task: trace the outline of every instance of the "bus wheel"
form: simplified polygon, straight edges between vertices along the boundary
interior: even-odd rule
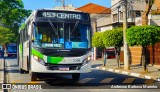
[[[33,72],[31,72],[31,81],[37,81],[37,73]]]
[[[75,80],[79,80],[80,76],[80,73],[73,73],[72,75],[72,79]]]

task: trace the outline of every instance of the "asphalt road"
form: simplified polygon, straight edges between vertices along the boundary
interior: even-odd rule
[[[17,63],[17,59],[6,59],[6,65],[7,79],[9,84],[12,83],[12,86],[14,89],[9,90],[9,91],[14,92],[38,92],[79,92],[107,92],[105,91],[114,92],[126,92],[131,91],[129,92],[143,91],[148,92],[152,91],[156,92],[160,91],[160,89],[152,89],[134,88],[137,87],[143,87],[147,86],[147,87],[151,86],[152,87],[156,86],[160,87],[159,83],[153,80],[151,80],[143,79],[125,75],[109,72],[95,69],[96,66],[100,66],[101,64],[97,62],[93,62],[92,65],[92,71],[91,73],[87,73],[81,74],[80,80],[78,81],[73,81],[70,75],[48,74],[43,75],[39,76],[39,80],[37,81],[30,81],[30,75],[27,73],[23,74],[19,74],[18,66]],[[30,85],[30,84],[38,86],[36,87],[39,88],[43,88],[40,90],[36,90],[30,89],[25,90],[26,85]],[[23,85],[24,87],[24,89],[18,89],[18,85]],[[129,86],[133,88],[132,89],[128,89]],[[122,87],[119,89],[115,88],[117,87]],[[16,84],[18,83],[24,83],[22,84]],[[15,86],[13,87],[13,85],[17,85]]]

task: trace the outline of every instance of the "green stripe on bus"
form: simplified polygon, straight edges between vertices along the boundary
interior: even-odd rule
[[[42,54],[38,51],[34,49],[32,49],[32,54],[39,57],[39,58],[43,59],[43,54]]]
[[[63,60],[65,58],[61,57],[51,57],[47,56],[47,63],[57,64]]]
[[[63,60],[65,58],[63,57],[53,57],[47,56],[47,63],[57,64]],[[32,54],[39,57],[39,58],[44,59],[44,55],[42,54],[38,51],[34,49],[32,49]]]
[[[24,22],[19,29],[20,31],[25,28],[26,24]]]
[[[22,44],[20,44],[20,50],[22,53]]]
[[[19,45],[19,54],[21,60],[23,56],[22,51],[23,53],[23,50],[22,43],[20,44]]]

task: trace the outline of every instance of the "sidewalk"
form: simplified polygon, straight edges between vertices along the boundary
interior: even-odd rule
[[[140,65],[132,65],[130,66],[130,70],[124,70],[123,66],[124,68],[124,66],[122,63],[120,68],[117,67],[117,64],[116,59],[107,59],[106,66],[98,66],[95,68],[108,71],[118,73],[127,75],[137,77],[148,79],[153,79],[159,81],[160,81],[160,66],[156,65],[152,66],[147,66],[149,72],[148,73],[144,73],[143,71],[143,67]],[[98,64],[99,62],[99,64],[103,64],[103,61],[101,60],[94,60],[96,61],[91,61]]]

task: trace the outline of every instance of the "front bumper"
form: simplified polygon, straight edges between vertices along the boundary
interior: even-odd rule
[[[45,66],[39,63],[32,58],[31,65],[31,72],[44,73],[84,73],[91,72],[91,62],[90,62],[83,66],[80,64],[68,65],[70,64],[62,64],[64,65],[60,64],[48,66]],[[63,70],[59,70],[58,66],[68,66],[69,68],[69,70],[63,71],[65,70],[61,71]]]

